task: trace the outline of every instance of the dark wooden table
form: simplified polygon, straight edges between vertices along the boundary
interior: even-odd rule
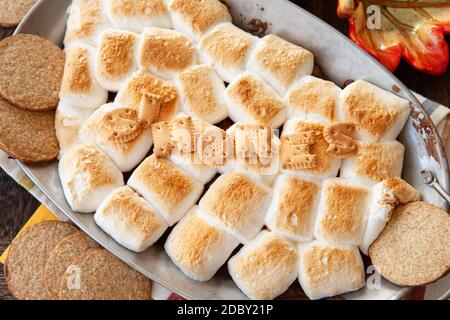
[[[0,254],[6,248],[16,234],[25,223],[39,205],[39,204],[28,192],[14,182],[7,174],[0,169]],[[404,62],[394,74],[411,89],[429,98],[446,105],[450,105],[450,69],[443,75],[438,77],[427,75],[417,72]],[[340,31],[346,34],[347,30],[347,25],[346,21],[339,19],[336,14],[336,10],[337,0],[295,0],[294,2],[322,19]],[[1,268],[0,273],[0,299],[12,299],[3,278],[3,271]]]

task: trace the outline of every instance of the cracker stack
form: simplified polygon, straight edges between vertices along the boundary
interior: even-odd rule
[[[0,26],[8,28],[16,27],[20,23],[23,18],[38,0],[0,0]]]
[[[58,142],[54,129],[55,115],[54,111],[59,100],[59,92],[63,75],[65,54],[59,48],[49,41],[33,35],[21,34],[7,38],[0,42],[0,148],[12,157],[27,163],[34,163],[50,161],[56,158],[59,152]],[[18,0],[17,4],[27,2]]]
[[[54,300],[58,299],[71,300],[116,300],[120,299],[151,300],[151,281],[132,269],[116,258],[71,224],[58,221],[46,221],[31,227],[13,241],[5,266],[5,276],[9,289],[17,299],[30,300]]]

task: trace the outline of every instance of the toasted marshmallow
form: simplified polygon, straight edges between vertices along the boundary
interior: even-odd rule
[[[228,261],[228,269],[231,276],[238,287],[250,298],[256,300],[270,300],[277,297],[287,290],[290,285],[294,282],[297,276],[298,268],[298,255],[296,245],[279,237],[266,230],[262,230],[252,241],[248,243],[235,255]]]
[[[145,250],[157,241],[162,235],[168,227],[165,221],[153,207],[153,206],[141,197],[128,186],[124,186],[115,190],[101,203],[94,216],[95,223],[120,244],[130,250],[137,252],[141,252]]]
[[[362,243],[359,246],[361,250],[364,254],[368,255],[368,248],[381,232],[384,228],[390,219],[392,211],[396,206],[420,200],[420,193],[410,185],[402,179],[393,177],[394,178],[389,178],[373,186],[371,191],[372,195],[367,218],[367,224]]]
[[[371,190],[359,184],[353,183],[341,178],[327,179],[323,183],[319,208],[315,224],[315,230],[314,234],[316,238],[326,241],[330,243],[346,245],[358,245],[362,242],[363,234],[365,230],[367,220],[367,213],[370,202]]]
[[[140,67],[154,74],[166,79],[173,79],[177,73],[182,71],[196,63],[196,53],[193,40],[184,34],[173,30],[151,27],[145,29],[142,36],[142,43],[139,52],[139,61]]]
[[[172,154],[169,158],[174,164],[182,170],[190,175],[202,183],[206,184],[212,180],[219,170],[211,167],[200,162],[196,162],[195,158],[190,154],[182,155],[184,154]]]
[[[60,179],[66,199],[73,211],[86,213],[95,211],[106,196],[114,189],[124,184],[123,176],[119,169],[115,166],[111,159],[98,148],[94,145],[84,144],[69,149],[62,157],[59,163],[59,173]]]
[[[219,269],[226,261],[239,243],[235,238],[230,235],[221,228],[209,217],[200,211],[197,206],[193,206],[188,213],[173,229],[167,239],[164,247],[167,253],[175,265],[183,271],[189,278],[199,281],[205,281],[210,280]]]
[[[358,151],[357,155],[343,160],[340,172],[340,176],[346,178],[355,179],[366,185],[370,186],[390,177],[400,177],[403,166],[404,152],[405,148],[402,144],[396,141],[389,141],[391,142],[377,143],[370,143],[358,142]]]
[[[314,121],[328,124],[335,121],[337,113],[336,108],[341,89],[332,82],[323,80],[312,76],[306,76],[294,83],[294,84],[287,94],[286,101],[288,108],[288,116],[291,118],[295,117],[302,120]]]
[[[66,48],[66,54],[65,65],[63,78],[59,95],[60,101],[60,105],[70,106],[80,108],[91,109],[95,109],[107,102],[108,92],[102,88],[95,78],[94,71],[94,60],[95,50],[93,47],[82,45]]]
[[[353,122],[358,125],[358,140],[370,142],[380,142],[393,140],[397,137],[404,126],[410,113],[410,106],[408,101],[398,97],[393,94],[362,80],[358,80],[347,86],[343,91],[340,98],[340,105],[338,109],[338,119]]]
[[[143,70],[139,70],[130,77],[118,93],[114,102],[124,106],[138,108],[144,95],[154,95],[160,100],[160,109],[159,114],[154,121],[155,122],[170,120],[179,112],[180,107],[179,95],[176,87],[172,82],[161,79]]]
[[[199,207],[213,218],[232,235],[244,244],[251,240],[262,228],[264,224],[264,217],[270,201],[271,191],[268,187],[241,173],[235,172],[231,172],[221,176],[212,184],[199,203]]]
[[[82,142],[79,138],[79,132],[81,128],[86,121],[91,115],[95,111],[92,109],[84,109],[76,107],[70,106],[60,102],[57,108],[55,118],[55,129],[57,138],[59,143],[60,151],[59,156],[62,156],[68,150],[72,147],[80,144]]]
[[[262,171],[260,167],[255,167],[243,166],[236,161],[232,160],[227,162],[225,166],[218,169],[218,174],[224,174],[232,172],[238,172],[244,174],[261,183],[271,188],[272,188],[278,176],[277,174],[264,174],[265,167]]]
[[[267,227],[275,234],[279,235],[296,242],[303,241],[309,241],[313,239],[314,223],[319,205],[321,186],[320,182],[308,179],[303,179],[287,175],[280,175],[276,182],[274,188],[272,201],[265,219]]]
[[[247,63],[250,57],[252,51],[257,41],[256,37],[242,30],[230,23],[224,23],[214,27],[211,31],[204,35],[199,43],[199,55],[201,62],[211,65],[222,79],[226,82],[230,83],[240,74],[246,70]]]
[[[257,76],[250,73],[244,73],[235,79],[227,88],[225,92],[225,100],[227,105],[230,118],[235,122],[239,122],[253,124],[259,124],[273,128],[278,128],[285,122],[286,118],[287,110],[283,101],[273,89],[265,83]]]
[[[259,178],[266,183],[270,185],[274,182],[279,171],[280,161],[280,140],[271,128],[260,125],[239,123],[236,123],[226,130],[228,135],[234,142],[234,158],[228,161],[226,166],[219,171],[223,172],[238,171],[252,176],[257,179]]]
[[[128,181],[128,185],[135,190],[154,206],[167,222],[170,227],[180,220],[193,205],[197,202],[203,191],[203,184],[182,171],[169,161],[152,155],[144,160],[133,173]]]
[[[277,91],[280,95],[284,96],[293,82],[303,76],[311,74],[314,66],[314,57],[312,53],[273,34],[269,34],[264,37],[258,44],[253,53],[248,65],[249,69],[257,74]]]
[[[153,143],[151,130],[143,127],[139,123],[137,117],[137,112],[133,109],[125,108],[122,106],[110,103],[103,106],[98,109],[93,113],[80,130],[80,140],[84,142],[95,144],[108,155],[122,172],[128,172],[137,166],[145,158]]]
[[[206,65],[197,65],[189,68],[177,75],[177,83],[181,93],[183,102],[182,109],[185,113],[204,120],[210,123],[214,124],[223,120],[229,115],[223,98],[225,91],[225,86],[223,82],[211,67]]]
[[[337,295],[348,292],[357,290],[365,286],[365,282],[364,267],[362,259],[357,247],[351,246],[339,246],[327,244],[319,241],[314,241],[299,245],[299,282],[303,290],[308,297],[313,300]]]
[[[68,12],[67,27],[64,41],[64,45],[67,49],[74,41],[96,46],[100,33],[111,25],[107,17],[105,8],[102,0],[73,0],[72,5],[69,7]]]
[[[172,25],[169,13],[164,0],[104,0],[106,11],[111,23],[117,28],[138,33],[142,33],[143,29],[147,27],[152,27],[171,28]]]
[[[100,36],[96,59],[96,66],[95,71],[96,77],[101,86],[107,90],[113,92],[117,92],[131,75],[138,69],[137,56],[139,45],[139,36],[138,34],[126,31],[114,29],[106,29]]]
[[[284,124],[281,140],[281,171],[290,174],[294,174],[301,177],[311,177],[321,179],[337,176],[342,160],[330,157],[326,152],[328,145],[323,136],[325,125],[321,123],[312,121],[306,121],[295,119],[290,119]],[[304,138],[305,135],[311,135],[311,140],[307,142]]]
[[[200,40],[200,37],[213,27],[222,22],[231,22],[231,17],[226,6],[217,0],[193,0],[189,1],[181,0],[166,0],[167,3],[170,10],[174,29],[187,34],[197,41]]]

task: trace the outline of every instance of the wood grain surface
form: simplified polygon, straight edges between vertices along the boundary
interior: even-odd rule
[[[36,209],[39,204],[28,192],[18,185],[5,173],[0,168],[0,253],[4,250],[16,234]],[[413,90],[444,105],[450,105],[450,71],[448,70],[444,75],[436,77],[423,74],[416,71],[403,62],[395,73],[397,77]],[[337,1],[323,0],[297,0],[292,2],[294,2],[322,19],[346,35],[347,29],[347,22],[338,18],[336,14],[336,9]],[[8,290],[3,277],[3,271],[0,263],[0,299],[13,299]],[[10,35],[13,30],[0,29],[0,38]]]

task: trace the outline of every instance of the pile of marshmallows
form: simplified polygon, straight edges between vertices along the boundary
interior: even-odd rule
[[[419,193],[400,178],[403,162],[404,146],[395,140],[407,120],[410,111],[409,102],[359,79],[342,90],[333,83],[313,77],[313,54],[274,35],[257,38],[232,25],[228,9],[217,0],[152,0],[146,1],[74,0],[70,10],[65,41],[66,63],[56,120],[56,130],[61,148],[59,174],[66,198],[74,212],[93,212],[96,223],[123,246],[136,252],[142,252],[157,241],[169,227],[174,226],[165,244],[165,250],[172,260],[188,277],[200,281],[208,281],[228,259],[229,273],[240,289],[252,299],[273,299],[285,291],[297,277],[305,293],[313,300],[359,289],[365,285],[364,269],[358,246],[364,254],[384,227],[394,206],[419,199]],[[235,122],[226,132],[213,125],[228,117]],[[217,173],[221,174],[201,198],[204,187]],[[113,103],[106,104],[108,92],[118,92]],[[125,185],[122,173],[136,168]],[[231,254],[241,243],[243,248],[229,260]],[[272,130],[283,126],[281,138]],[[154,154],[145,158],[154,143]]]

